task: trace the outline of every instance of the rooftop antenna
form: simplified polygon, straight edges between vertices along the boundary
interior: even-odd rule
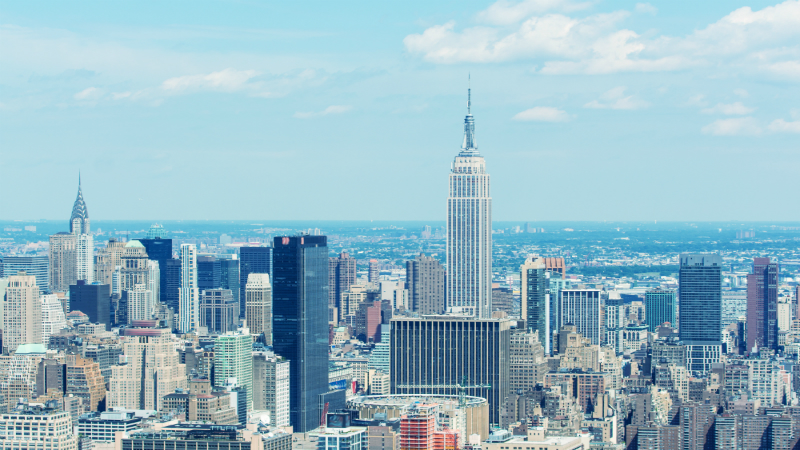
[[[471,75],[468,71],[468,114],[471,114]]]

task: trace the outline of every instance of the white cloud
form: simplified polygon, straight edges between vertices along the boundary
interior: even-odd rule
[[[517,114],[513,117],[513,120],[522,121],[558,122],[562,122],[569,121],[572,117],[565,111],[552,107],[534,107],[521,112]]]
[[[697,94],[697,95],[690,97],[686,104],[689,106],[695,106],[704,107],[708,105],[708,102],[707,102],[704,94]]]
[[[478,19],[484,22],[500,25],[514,24],[534,14],[539,14],[553,10],[568,12],[585,9],[591,6],[591,2],[576,2],[568,0],[524,0],[520,2],[514,2],[506,0],[499,0],[477,15]]]
[[[132,93],[128,91],[126,92],[112,93],[111,95],[113,100],[118,100],[127,98],[131,97]]]
[[[777,132],[800,133],[800,120],[791,122],[784,121],[783,119],[777,119],[772,122],[768,127],[769,131]]]
[[[205,75],[192,75],[170,78],[164,81],[161,86],[165,91],[204,90],[236,91],[244,88],[247,82],[258,74],[255,70],[246,70],[242,71],[228,68],[217,72],[213,72]]]
[[[643,13],[655,15],[657,13],[658,9],[654,6],[648,3],[637,3],[635,6],[635,11],[639,13]]]
[[[760,125],[757,120],[751,117],[743,117],[745,118],[722,119],[715,121],[701,129],[703,133],[718,136],[753,136],[761,134],[762,130]]]
[[[625,86],[621,86],[612,89],[603,94],[600,99],[591,101],[584,105],[585,108],[600,109],[631,110],[641,109],[649,106],[649,103],[643,100],[637,98],[633,95],[625,96]]]
[[[712,107],[704,109],[701,112],[705,114],[713,114],[736,115],[744,115],[752,113],[756,108],[745,107],[741,102],[735,102],[730,104],[724,104],[720,103]]]
[[[339,114],[344,113],[349,111],[353,108],[348,105],[333,105],[326,108],[325,110],[317,112],[296,112],[294,115],[295,118],[299,118],[304,119],[316,117],[323,116],[331,114]]]
[[[73,97],[77,100],[95,100],[99,99],[102,95],[102,90],[95,87],[89,87],[80,92],[76,93]]]
[[[740,8],[699,30],[684,36],[669,36],[650,33],[644,36],[620,26],[630,14],[626,11],[571,17],[567,12],[584,4],[552,0],[527,1],[517,3],[501,0],[479,13],[478,18],[484,25],[457,29],[454,21],[430,27],[421,33],[406,36],[404,43],[407,50],[433,63],[446,64],[464,62],[492,63],[530,59],[545,74],[604,73],[669,71],[698,66],[734,67],[748,71],[759,71],[800,81],[800,0],[791,0],[755,11],[748,7]],[[638,12],[656,13],[655,7],[646,3],[639,3],[633,9]]]
[[[746,98],[749,97],[749,92],[744,89],[739,88],[734,90],[734,94],[742,98]]]

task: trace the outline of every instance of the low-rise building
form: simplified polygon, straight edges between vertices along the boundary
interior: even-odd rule
[[[61,410],[57,401],[49,401],[43,405],[20,403],[9,413],[0,414],[0,448],[7,449],[26,449],[77,450],[78,444],[77,435],[73,433],[72,420],[70,413]]]

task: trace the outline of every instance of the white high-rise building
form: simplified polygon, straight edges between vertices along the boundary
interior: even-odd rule
[[[60,301],[56,294],[44,294],[40,296],[41,300],[42,326],[42,344],[47,345],[49,341],[49,337],[67,327],[64,311]]]
[[[264,334],[267,345],[272,345],[272,295],[269,274],[250,273],[248,276],[245,289],[246,303],[246,312],[245,316],[247,325],[253,335]]]
[[[186,333],[193,331],[199,331],[199,294],[197,282],[197,254],[195,245],[191,244],[182,244],[180,256],[181,260],[181,276],[179,296],[179,306],[180,310],[179,323],[179,328],[181,332]]]
[[[21,344],[42,344],[42,306],[39,289],[36,283],[36,278],[23,272],[19,272],[15,275],[9,276],[4,306],[3,329],[3,349],[10,353],[16,350]]]
[[[148,260],[147,266],[148,268],[148,280],[147,289],[151,292],[154,303],[159,303],[158,302],[160,298],[160,269],[158,261],[152,260]]]
[[[127,291],[128,322],[144,320],[151,320],[155,309],[155,301],[151,290],[144,284],[138,284],[132,289]]]
[[[484,158],[478,153],[474,132],[474,119],[471,113],[471,101],[469,92],[468,97],[468,111],[464,124],[464,138],[461,151],[455,158],[449,179],[447,251],[447,307],[449,311],[466,313],[481,318],[491,318],[492,244],[490,178],[486,170]]]

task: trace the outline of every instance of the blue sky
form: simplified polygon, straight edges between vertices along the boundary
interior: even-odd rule
[[[527,1],[351,2],[3,2],[0,14],[0,219],[68,218],[80,169],[90,216],[100,219],[319,219],[444,220],[449,167],[461,143],[468,76],[471,72],[477,141],[491,175],[495,220],[800,220],[800,1],[670,2],[531,0]]]

